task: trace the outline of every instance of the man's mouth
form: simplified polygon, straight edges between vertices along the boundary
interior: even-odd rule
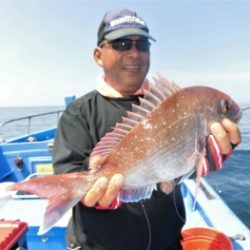
[[[124,68],[124,69],[130,72],[138,72],[140,68],[140,66],[136,65],[127,65],[122,67]]]

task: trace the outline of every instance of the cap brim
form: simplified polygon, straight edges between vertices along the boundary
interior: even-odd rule
[[[120,38],[133,35],[137,35],[141,36],[146,37],[151,40],[153,41],[157,41],[145,31],[140,29],[132,28],[123,28],[125,29],[121,29],[113,31],[105,35],[104,38],[109,41],[115,40]]]

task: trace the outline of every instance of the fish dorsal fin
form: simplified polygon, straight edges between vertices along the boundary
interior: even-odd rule
[[[144,93],[144,98],[140,98],[140,105],[133,105],[132,112],[138,116],[139,115],[144,118],[151,111],[157,107],[165,100],[170,96],[181,89],[178,85],[173,82],[168,81],[168,80],[159,74],[158,73],[158,77],[152,77],[152,78],[154,82],[150,83],[150,85],[149,90],[145,90]]]
[[[153,77],[154,82],[150,83],[150,88],[144,92],[144,98],[139,98],[140,102],[140,105],[132,105],[132,112],[130,111],[127,112],[127,116],[122,117],[122,122],[116,124],[113,128],[112,132],[107,133],[96,145],[91,154],[90,157],[97,155],[103,157],[109,154],[113,147],[117,144],[139,123],[146,117],[148,113],[149,113],[156,108],[165,100],[170,96],[181,89],[178,85],[173,82],[168,81],[167,79],[162,76],[158,74],[158,77]]]

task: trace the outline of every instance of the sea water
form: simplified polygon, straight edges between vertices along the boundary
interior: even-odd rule
[[[250,228],[250,109],[244,113],[239,125],[242,136],[242,141],[240,145],[236,147],[231,157],[226,160],[222,169],[218,172],[214,172],[209,174],[206,179],[242,221]],[[47,112],[63,109],[63,107],[0,107],[0,124],[4,121],[18,117]],[[13,137],[27,133],[27,120],[15,124],[6,126],[7,129],[0,129],[0,138],[9,139],[9,135]],[[57,115],[49,115],[46,117],[37,117],[31,121],[31,131],[46,129],[55,125],[57,121]],[[250,104],[244,104],[240,106],[242,107],[250,106]]]
[[[240,121],[239,126],[241,131],[242,141],[240,145],[236,147],[232,155],[228,158],[220,171],[211,173],[205,178],[209,183],[219,194],[223,199],[229,206],[242,220],[249,229],[250,227],[250,110],[247,110],[243,115]],[[250,104],[242,104],[241,107],[249,107]]]

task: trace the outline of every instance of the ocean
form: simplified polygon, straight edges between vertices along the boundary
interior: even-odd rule
[[[250,109],[244,113],[239,125],[242,136],[242,142],[234,151],[232,156],[228,159],[226,161],[223,168],[218,172],[211,173],[205,178],[219,194],[222,198],[243,222],[250,228],[250,170],[248,169],[250,166]],[[63,109],[63,107],[0,107],[0,124],[4,121],[15,118],[40,113],[44,113]],[[24,133],[27,133],[27,121],[22,121],[17,124],[6,126],[6,129],[0,129],[0,138],[9,139],[8,135],[15,137]],[[48,115],[46,119],[38,117],[31,121],[31,131],[40,130],[50,127],[53,127],[57,121],[56,115]],[[248,107],[250,104],[242,104],[241,107]]]

